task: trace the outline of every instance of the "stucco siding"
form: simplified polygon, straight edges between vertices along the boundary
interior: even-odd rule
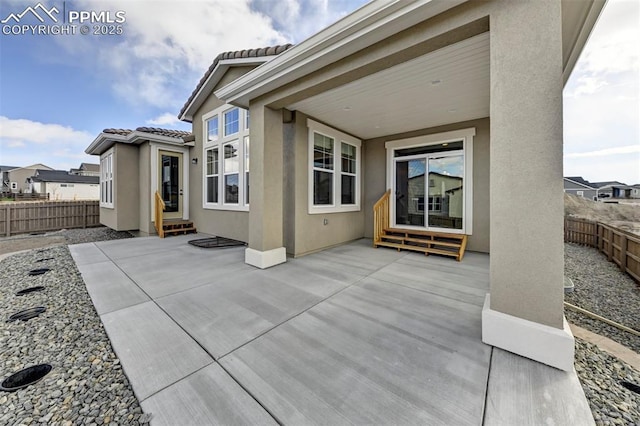
[[[285,212],[285,230],[288,226],[287,223],[294,220],[294,242],[293,247],[287,246],[287,251],[295,256],[299,256],[364,237],[364,210],[362,202],[360,211],[354,212],[315,214],[308,214],[309,188],[308,184],[309,174],[308,166],[309,144],[308,139],[307,116],[297,111],[295,115],[294,132],[288,136],[293,137],[292,146],[294,153],[293,158],[286,156],[289,161],[293,160],[295,164],[285,164],[285,168],[294,173],[293,182],[295,198],[293,202],[286,196],[284,204],[288,207]],[[292,218],[290,209],[292,204],[295,204]],[[365,160],[363,155],[362,160],[362,168],[365,169]],[[361,181],[361,194],[364,194],[362,187],[363,178]],[[292,243],[290,236],[287,242]]]
[[[383,195],[387,188],[386,179],[386,155],[385,142],[390,141],[475,127],[476,131],[473,142],[473,231],[468,240],[467,250],[489,253],[489,166],[489,124],[489,118],[481,119],[432,128],[379,138],[364,141],[364,205],[364,234],[368,239],[373,237],[373,205]]]
[[[137,230],[139,226],[138,219],[139,198],[138,173],[138,151],[137,147],[123,144],[115,144],[113,147],[113,208],[100,206],[100,223],[108,227],[118,231]]]
[[[189,160],[189,206],[190,218],[194,223],[199,232],[235,239],[244,242],[248,242],[249,213],[242,211],[231,211],[208,209],[203,208],[203,170],[206,165],[206,159],[203,149],[203,127],[202,116],[225,104],[212,94],[194,114],[192,130],[195,136],[195,146],[190,148],[189,152],[190,160],[197,157],[198,161],[194,166]],[[216,88],[224,86],[255,67],[238,67],[229,69],[221,79]]]

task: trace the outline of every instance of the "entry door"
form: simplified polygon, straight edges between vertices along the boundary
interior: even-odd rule
[[[159,151],[159,167],[158,186],[161,197],[165,203],[164,218],[169,219],[181,219],[183,216],[183,194],[182,167],[183,155],[179,153],[164,151]]]

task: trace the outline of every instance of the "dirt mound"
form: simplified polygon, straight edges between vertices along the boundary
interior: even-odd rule
[[[574,195],[564,194],[565,216],[579,218],[606,223],[635,233],[640,234],[640,204],[621,204],[598,202]]]

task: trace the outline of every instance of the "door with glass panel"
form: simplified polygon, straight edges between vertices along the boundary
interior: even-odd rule
[[[440,230],[450,232],[464,232],[464,154],[462,150],[462,142],[449,143],[394,150],[394,175],[395,195],[392,208],[396,227],[413,228],[429,230]]]
[[[182,218],[183,214],[182,158],[182,154],[168,151],[159,151],[159,161],[158,186],[161,197],[165,204],[164,219],[177,219]]]

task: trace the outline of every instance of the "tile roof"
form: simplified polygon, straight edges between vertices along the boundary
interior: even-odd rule
[[[191,135],[191,132],[187,131],[168,129],[157,128],[149,127],[139,127],[134,130],[128,129],[118,129],[112,128],[104,129],[102,133],[114,134],[126,136],[135,131],[140,132],[152,134],[162,136],[177,138],[182,138]]]
[[[87,176],[71,174],[67,171],[55,170],[47,170],[37,169],[31,179],[36,182],[44,182],[67,183],[78,183],[99,184],[99,176]]]
[[[196,87],[182,108],[178,115],[180,117],[183,115],[200,90],[221,60],[240,59],[244,58],[259,57],[275,56],[293,47],[293,44],[286,44],[253,49],[224,52],[218,55],[198,83]]]

